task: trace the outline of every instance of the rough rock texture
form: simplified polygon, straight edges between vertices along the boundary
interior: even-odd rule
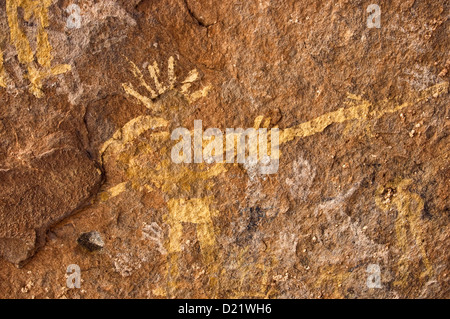
[[[0,0],[0,257],[0,298],[213,298],[217,297],[280,298],[450,298],[449,267],[450,168],[449,27],[449,0],[376,0],[381,9],[381,28],[367,28],[367,6],[375,1],[213,0],[54,0],[34,1]],[[202,120],[203,128],[280,128],[280,165],[277,174],[265,175],[253,164],[176,164],[171,161],[171,132],[177,127],[194,128],[194,120]],[[90,252],[76,243],[81,234],[97,229],[105,244],[102,250]],[[82,289],[66,288],[66,268],[73,263],[81,267]],[[377,271],[381,282],[375,288],[371,283]],[[80,21],[76,9],[65,11],[70,4],[79,5]]]

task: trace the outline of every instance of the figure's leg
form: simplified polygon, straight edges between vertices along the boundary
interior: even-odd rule
[[[421,214],[423,210],[424,205],[422,200],[416,193],[413,197],[416,205],[415,209],[409,209],[410,212],[408,220],[410,225],[410,229],[413,236],[416,244],[419,248],[426,270],[426,271],[422,272],[420,276],[422,278],[433,275],[433,269],[431,264],[427,257],[426,251],[424,245],[419,227],[420,223]],[[409,205],[411,206],[411,202]]]
[[[401,251],[401,255],[397,264],[398,268],[397,270],[398,278],[393,284],[397,286],[402,286],[407,284],[407,281],[409,265],[407,254],[408,247],[407,228],[407,219],[403,211],[402,207],[398,207],[398,215],[397,219],[395,223],[395,229],[396,233],[397,243]]]
[[[201,251],[204,265],[205,265],[209,279],[209,285],[212,293],[211,298],[216,298],[218,289],[219,279],[221,269],[219,259],[219,254],[215,246],[215,235],[213,223],[211,220],[204,223],[197,224],[197,237],[200,243]]]
[[[203,223],[197,225],[197,238],[200,243],[200,247],[204,264],[209,278],[209,286],[212,293],[211,298],[216,298],[218,289],[220,272],[221,268],[220,269],[219,254],[215,245],[215,238],[214,227],[211,219],[209,222]]]
[[[220,270],[218,259],[219,255],[215,248],[215,233],[213,224],[211,218],[213,214],[209,208],[209,198],[195,198],[190,200],[180,199],[173,199],[168,202],[169,214],[167,222],[170,226],[168,250],[169,255],[177,255],[181,252],[182,228],[181,222],[191,223],[196,225],[197,234],[197,238],[199,242],[203,261],[210,281],[210,286],[214,297],[216,294],[218,283],[218,278]],[[170,277],[172,281],[179,275],[172,270]],[[177,264],[176,257],[171,258],[172,267]]]
[[[168,271],[167,272],[168,296],[174,298],[178,284],[177,283],[179,275],[178,263],[179,261],[179,255],[181,251],[181,239],[182,235],[183,227],[181,223],[171,218],[170,217],[168,223],[170,228],[169,232],[169,236],[167,262]]]
[[[0,87],[2,87],[6,88],[6,76],[3,65],[3,53],[0,47]]]

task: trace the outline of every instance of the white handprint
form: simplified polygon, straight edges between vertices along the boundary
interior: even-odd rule
[[[142,231],[144,239],[148,239],[152,241],[157,245],[157,249],[162,255],[166,255],[168,251],[164,248],[163,241],[164,243],[164,238],[163,229],[155,222],[153,222],[149,225],[144,222]]]

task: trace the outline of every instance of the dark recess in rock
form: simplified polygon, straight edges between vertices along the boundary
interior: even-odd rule
[[[80,245],[92,252],[100,250],[104,247],[104,243],[99,232],[95,231],[84,233],[83,233],[78,237],[77,242]]]

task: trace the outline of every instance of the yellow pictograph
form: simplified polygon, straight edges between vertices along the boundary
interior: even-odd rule
[[[268,254],[258,254],[254,252],[248,247],[243,247],[231,252],[237,256],[232,256],[236,263],[237,278],[226,278],[228,285],[234,288],[234,291],[227,297],[235,299],[251,298],[268,299],[278,293],[277,289],[272,285],[273,281],[270,276],[271,270],[277,266],[278,262],[276,257],[270,255],[270,248]],[[257,273],[257,277],[255,278],[250,274]]]
[[[408,92],[408,100],[403,103],[399,104],[387,99],[377,103],[372,103],[355,94],[347,93],[348,100],[344,103],[350,107],[342,107],[336,111],[330,112],[291,128],[288,128],[280,132],[280,144],[290,141],[297,137],[307,137],[324,131],[331,124],[357,120],[359,125],[367,125],[366,121],[376,120],[387,114],[396,112],[432,97],[437,97],[448,91],[449,86],[449,82],[442,82],[419,92]],[[368,125],[366,129],[369,129]]]
[[[420,249],[421,256],[425,269],[421,274],[420,279],[433,276],[433,269],[432,265],[427,257],[426,251],[420,231],[420,224],[421,216],[424,206],[424,201],[419,195],[408,191],[408,187],[414,182],[410,179],[401,179],[399,178],[383,186],[380,186],[377,190],[375,200],[378,207],[385,211],[392,209],[398,210],[398,216],[395,225],[395,229],[397,242],[402,254],[398,262],[398,280],[394,281],[394,285],[403,286],[408,285],[407,279],[411,273],[411,263],[410,254],[412,247],[409,243],[408,234],[411,235],[415,245]]]
[[[6,88],[6,76],[5,71],[3,65],[3,53],[0,47],[0,87],[2,87]]]
[[[71,69],[70,65],[62,64],[52,66],[53,57],[51,52],[52,48],[49,41],[46,29],[49,25],[48,16],[48,9],[52,4],[52,0],[6,0],[6,10],[9,28],[10,28],[10,39],[17,52],[19,63],[25,66],[27,71],[27,77],[30,83],[30,92],[39,98],[43,97],[42,86],[45,79],[56,75],[65,73]],[[29,41],[24,31],[21,27],[21,22],[19,16],[19,9],[23,9],[23,19],[28,22],[35,21],[37,25],[36,44],[36,49],[34,53]],[[3,57],[0,51],[0,86],[6,87],[7,76],[3,64]]]
[[[217,262],[218,255],[215,250],[215,233],[212,217],[218,215],[218,211],[210,208],[210,205],[213,199],[211,196],[206,198],[180,199],[170,199],[167,204],[169,212],[166,221],[170,228],[169,232],[168,255],[170,261],[169,266],[169,281],[168,283],[169,289],[176,289],[178,275],[178,256],[182,251],[181,245],[183,230],[183,223],[193,223],[196,227],[197,237],[199,242],[204,266],[205,266],[209,280],[209,285],[215,297],[218,282],[217,281],[220,270],[219,265]],[[169,295],[176,292],[169,290]]]
[[[173,296],[177,289],[178,267],[184,223],[190,223],[196,225],[198,240],[200,244],[202,257],[210,279],[209,283],[212,291],[217,291],[218,277],[224,273],[216,249],[216,232],[214,226],[214,217],[219,214],[213,207],[215,203],[214,198],[210,196],[198,198],[190,193],[193,188],[211,188],[214,177],[224,173],[234,164],[219,163],[211,164],[197,164],[195,171],[191,166],[173,164],[170,158],[171,135],[168,129],[170,122],[166,117],[174,116],[172,109],[161,109],[161,104],[155,103],[155,99],[168,92],[174,92],[190,104],[201,98],[206,97],[211,89],[209,85],[192,93],[190,89],[199,78],[197,69],[191,70],[183,81],[178,82],[175,73],[175,58],[169,57],[167,65],[167,80],[164,84],[159,66],[156,62],[146,67],[153,84],[149,85],[140,69],[130,60],[131,69],[139,88],[143,88],[147,93],[142,95],[132,83],[123,83],[123,90],[153,112],[154,116],[143,115],[131,120],[113,134],[111,139],[105,142],[100,151],[100,160],[112,163],[119,163],[127,179],[99,194],[100,200],[106,201],[128,190],[147,191],[160,190],[166,195],[168,214],[165,218],[166,224],[170,226],[169,237],[165,247],[168,253],[167,294]],[[419,92],[407,92],[407,100],[400,104],[393,100],[385,100],[377,103],[373,103],[353,94],[348,93],[347,106],[295,126],[280,130],[280,145],[298,138],[304,138],[323,132],[330,124],[356,121],[356,125],[365,125],[370,137],[370,122],[388,114],[393,113],[429,98],[438,96],[448,91],[448,82],[443,82]],[[255,120],[255,128],[268,127],[271,120],[258,116]],[[345,277],[340,278],[335,282],[341,282]],[[263,297],[265,293],[258,293],[258,296]],[[264,269],[266,275],[268,270]]]
[[[129,180],[112,187],[100,194],[100,200],[107,200],[116,196],[128,189],[143,191],[161,190],[170,197],[167,201],[168,214],[165,218],[166,224],[170,226],[169,237],[166,249],[168,254],[167,295],[173,296],[177,287],[179,258],[182,251],[181,242],[183,231],[183,223],[190,223],[195,225],[203,261],[209,277],[209,284],[213,292],[217,285],[217,275],[220,271],[217,261],[218,256],[215,249],[215,233],[212,219],[218,212],[210,207],[213,197],[191,198],[179,198],[177,194],[178,189],[189,192],[192,186],[218,175],[226,171],[224,164],[217,164],[210,167],[202,167],[198,170],[193,170],[187,167],[174,165],[170,159],[170,150],[167,145],[170,140],[170,134],[167,130],[170,121],[160,117],[148,116],[140,116],[127,123],[113,135],[111,139],[104,143],[100,151],[101,161],[108,161],[112,155],[117,155],[117,159],[125,167],[125,174]],[[154,84],[150,86],[145,80],[143,74],[133,62],[129,61],[132,73],[139,82],[139,87],[143,87],[147,92],[148,96],[144,96],[130,83],[122,84],[125,92],[156,113],[164,113],[168,110],[160,110],[154,100],[168,91],[174,91],[185,99],[189,104],[208,94],[210,85],[196,91],[190,92],[191,85],[200,79],[197,70],[191,70],[181,84],[177,83],[174,68],[175,60],[171,56],[168,61],[168,79],[166,84],[161,80],[159,67],[156,62],[148,66],[148,72]],[[137,142],[141,135],[150,132],[149,138],[144,142]],[[129,152],[129,145],[136,145],[136,151],[132,156]],[[153,165],[148,165],[149,159],[154,159]],[[178,89],[175,84],[180,84]]]

